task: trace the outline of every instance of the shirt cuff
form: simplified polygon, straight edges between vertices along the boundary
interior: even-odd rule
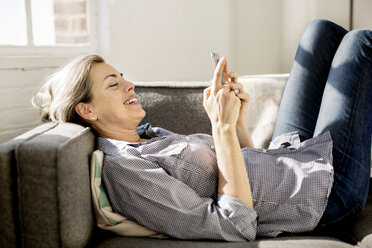
[[[257,215],[256,211],[251,208],[245,203],[234,197],[227,195],[222,194],[218,194],[218,206],[222,209],[222,214],[230,220],[238,231],[248,240],[255,240],[257,229]]]

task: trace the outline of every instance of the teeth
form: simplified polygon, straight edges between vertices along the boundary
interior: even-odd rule
[[[132,103],[137,102],[137,98],[134,98],[128,101],[124,102],[124,105],[128,105]]]

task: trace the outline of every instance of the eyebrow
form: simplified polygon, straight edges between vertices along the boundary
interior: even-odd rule
[[[107,78],[112,77],[117,78],[117,75],[115,74],[110,74],[106,76],[103,80],[104,82]],[[123,76],[123,73],[120,73],[120,76]]]

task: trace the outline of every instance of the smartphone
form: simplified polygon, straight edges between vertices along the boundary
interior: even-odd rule
[[[219,60],[220,60],[220,58],[219,54],[215,52],[211,52],[210,54],[211,56],[212,62],[214,69],[215,69],[217,65]],[[223,86],[226,82],[225,83],[225,78],[222,72],[222,79],[221,81]]]

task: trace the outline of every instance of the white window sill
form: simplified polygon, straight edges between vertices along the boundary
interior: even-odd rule
[[[0,56],[0,70],[25,70],[23,71],[44,68],[57,68],[69,61],[78,55],[70,55],[63,56],[49,55],[16,55],[14,56]]]

